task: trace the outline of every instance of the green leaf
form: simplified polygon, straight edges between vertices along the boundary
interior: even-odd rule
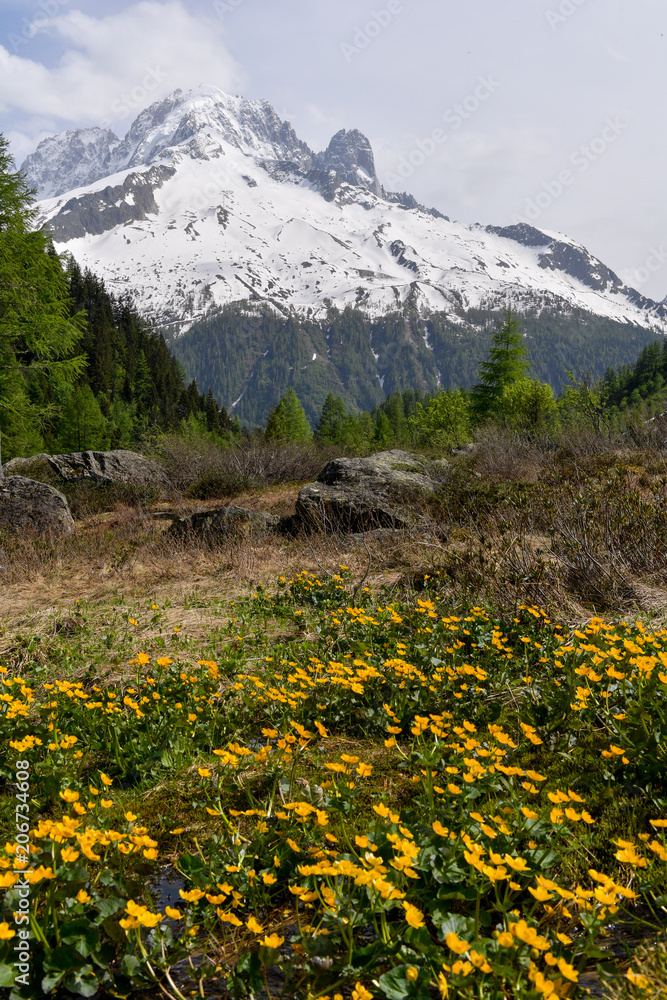
[[[131,954],[124,955],[120,966],[122,974],[131,979],[137,972],[140,968],[141,964],[135,956]]]
[[[391,1000],[403,1000],[407,995],[409,991],[409,984],[406,978],[407,965],[402,965],[394,968],[381,976],[378,980],[378,984],[386,996]]]
[[[3,963],[0,963],[0,987],[11,987],[14,983],[16,972],[15,966]]]
[[[92,966],[87,965],[68,976],[63,980],[63,985],[72,993],[85,997],[93,997],[97,992],[99,987],[99,983]]]
[[[66,944],[73,944],[81,956],[87,957],[95,951],[99,944],[100,936],[98,928],[86,917],[80,917],[63,925],[61,929],[61,939]]]
[[[83,962],[82,957],[76,949],[67,944],[59,946],[51,951],[44,961],[44,969],[47,971],[52,971],[64,973],[82,966]]]
[[[113,915],[125,907],[126,900],[115,897],[109,897],[96,902],[96,907],[98,911],[100,919],[98,922],[101,922],[108,917]]]

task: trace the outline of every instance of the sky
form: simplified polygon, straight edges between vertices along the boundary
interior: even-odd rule
[[[249,98],[266,98],[314,150],[324,149],[336,130],[358,128],[371,139],[379,178],[389,190],[409,191],[421,202],[463,222],[502,225],[523,221],[576,238],[641,293],[662,300],[667,294],[667,143],[663,108],[667,91],[667,7],[663,0],[375,0],[15,0],[2,0],[0,15],[0,129],[10,141],[17,165],[45,136],[71,128],[103,124],[122,136],[140,110],[176,89],[209,84]]]

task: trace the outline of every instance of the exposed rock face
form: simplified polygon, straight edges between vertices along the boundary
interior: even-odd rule
[[[108,186],[96,193],[90,193],[68,200],[59,213],[52,218],[48,224],[55,242],[66,242],[89,234],[97,236],[118,226],[145,220],[148,215],[159,213],[153,192],[175,173],[175,168],[162,165],[152,167],[146,172],[129,174],[120,185]]]
[[[315,159],[315,167],[328,172],[333,170],[338,178],[353,185],[364,187],[379,196],[383,192],[376,174],[372,147],[367,137],[357,129],[348,130],[342,129],[333,136],[326,151],[317,155]]]
[[[59,474],[62,479],[68,482],[90,481],[100,484],[110,484],[116,482],[123,482],[141,484],[154,484],[163,478],[163,474],[157,465],[141,455],[131,451],[115,450],[107,452],[88,451],[63,455],[47,456],[47,460],[52,469]]]
[[[119,145],[120,140],[112,131],[94,127],[68,131],[42,140],[36,150],[25,159],[22,168],[32,186],[36,188],[40,198],[52,198],[74,188],[86,186],[110,173],[110,162],[112,150]]]
[[[0,480],[0,529],[16,532],[28,532],[38,534],[66,535],[71,533],[75,526],[66,498],[59,491],[48,485],[19,475],[13,475]]]
[[[227,537],[248,537],[278,530],[280,526],[280,517],[235,506],[229,506],[186,515],[173,512],[159,512],[154,516],[159,519],[173,521],[169,532],[178,536],[194,533],[202,535],[211,540]]]
[[[414,510],[412,501],[434,494],[446,479],[448,463],[443,460],[429,463],[415,455],[394,449],[365,458],[341,458],[332,461],[323,469],[316,482],[301,489],[297,502],[295,523],[306,529],[327,530],[355,533],[380,528],[407,528],[428,525],[428,519]]]

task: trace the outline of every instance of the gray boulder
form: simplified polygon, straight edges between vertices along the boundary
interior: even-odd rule
[[[355,533],[384,528],[401,529],[428,525],[428,518],[416,511],[414,506],[435,493],[445,484],[449,466],[445,460],[430,462],[417,455],[395,449],[363,458],[342,458],[333,460],[322,470],[317,481],[304,487],[300,492],[297,500],[295,524],[306,529],[341,531],[347,533]]]
[[[155,513],[154,518],[172,521],[169,533],[180,537],[192,535],[202,536],[212,541],[225,538],[251,537],[279,530],[280,524],[280,517],[235,506],[228,506],[189,514],[167,511]]]
[[[27,532],[37,534],[69,535],[74,529],[75,525],[66,499],[63,494],[49,485],[18,475],[13,475],[0,479],[0,529],[16,532]]]
[[[44,453],[39,453],[27,458],[19,457],[13,458],[3,466],[3,472],[5,476],[13,476],[17,475],[40,481],[54,484],[59,482],[60,478],[51,466],[49,460],[52,457]]]
[[[163,472],[154,462],[135,452],[124,450],[115,450],[104,452],[90,450],[71,454],[46,456],[49,466],[66,482],[79,482],[86,481],[104,485],[120,482],[143,485],[154,484],[164,478]]]

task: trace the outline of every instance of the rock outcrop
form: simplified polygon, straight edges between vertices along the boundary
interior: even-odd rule
[[[47,484],[30,479],[20,475],[13,475],[0,479],[0,529],[16,532],[25,532],[37,534],[69,535],[74,529],[75,525],[66,499],[62,493]]]
[[[338,532],[355,533],[382,528],[397,528],[426,527],[429,519],[415,509],[416,505],[439,490],[447,479],[448,463],[443,460],[431,462],[413,454],[397,450],[377,454],[364,458],[339,458],[327,464],[314,483],[307,485],[300,491],[296,506],[296,516],[292,519],[292,527],[308,530],[330,530]]]
[[[118,482],[141,484],[155,484],[163,479],[162,470],[154,463],[140,454],[125,450],[113,450],[107,452],[89,451],[60,455],[47,456],[47,460],[52,469],[66,482],[77,482],[86,481],[107,485]]]
[[[235,506],[230,506],[187,514],[168,511],[158,512],[154,515],[156,519],[172,521],[172,525],[168,530],[171,534],[181,537],[193,534],[200,535],[212,540],[234,537],[246,537],[278,531],[280,527],[280,517]]]

